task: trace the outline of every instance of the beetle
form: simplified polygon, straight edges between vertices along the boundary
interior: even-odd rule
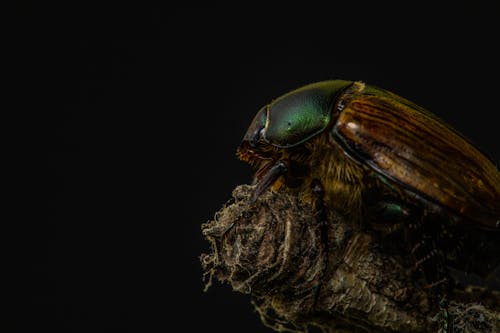
[[[256,186],[253,201],[269,187],[276,189],[283,187],[297,191],[303,200],[314,200],[309,190],[314,182],[322,184],[325,204],[356,221],[361,219],[370,193],[377,193],[382,205],[386,197],[397,198],[389,200],[384,207],[391,210],[404,212],[407,202],[422,207],[427,211],[448,217],[460,224],[469,225],[486,230],[500,230],[500,173],[495,163],[468,139],[431,112],[400,96],[382,88],[356,81],[338,80],[329,80],[310,84],[282,95],[260,109],[255,116],[237,150],[238,157],[256,168],[254,180]]]
[[[410,101],[385,89],[360,82],[343,80],[331,80],[313,83],[287,93],[261,108],[255,116],[237,149],[237,154],[240,159],[251,164],[256,170],[254,178],[255,190],[250,202],[254,202],[268,188],[294,190],[302,200],[309,200],[314,206],[319,200],[320,216],[325,216],[325,207],[332,209],[359,225],[368,220],[372,211],[368,207],[373,206],[385,214],[376,220],[404,220],[414,221],[422,215],[420,229],[408,243],[416,268],[419,264],[428,288],[432,288],[439,303],[446,298],[446,290],[458,282],[443,265],[477,273],[487,282],[498,265],[500,240],[500,173],[495,163],[468,139],[434,114]],[[322,247],[328,252],[328,236],[322,227]],[[443,329],[448,332],[448,310],[439,306],[446,317]],[[464,227],[467,232],[459,231],[449,226],[450,222],[455,226]]]

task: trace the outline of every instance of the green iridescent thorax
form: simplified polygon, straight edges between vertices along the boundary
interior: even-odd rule
[[[266,141],[274,146],[282,148],[287,148],[299,145],[314,136],[320,133],[329,125],[333,108],[338,94],[344,89],[352,84],[352,81],[334,80],[311,84],[284,95],[274,101],[268,106],[264,137]]]

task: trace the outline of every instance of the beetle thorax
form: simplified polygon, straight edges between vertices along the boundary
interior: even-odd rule
[[[323,199],[326,205],[338,213],[342,213],[356,222],[362,214],[362,194],[367,185],[365,181],[366,170],[346,156],[343,150],[335,141],[330,139],[329,130],[311,139],[300,146],[289,149],[278,148],[268,145],[250,149],[246,143],[238,152],[239,158],[253,165],[256,170],[255,182],[259,183],[278,162],[283,162],[288,168],[287,174],[273,180],[270,187],[276,190],[290,191],[299,195],[300,199],[314,205],[317,199],[312,191],[313,185],[319,181],[324,191]]]
[[[356,219],[360,216],[362,207],[362,194],[365,188],[363,180],[365,171],[362,167],[351,160],[345,155],[341,147],[329,138],[329,133],[325,132],[307,144],[310,151],[310,176],[307,181],[319,180],[324,189],[324,200],[327,205],[339,212],[343,212],[348,216]],[[311,186],[311,184],[304,183],[304,186]],[[304,193],[310,193],[310,191],[301,191]]]

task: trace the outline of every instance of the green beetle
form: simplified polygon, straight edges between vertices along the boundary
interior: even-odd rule
[[[379,193],[381,198],[389,196],[397,199],[400,204],[393,205],[394,209],[404,212],[405,203],[410,203],[462,223],[488,230],[498,230],[500,223],[500,174],[494,162],[457,131],[433,114],[409,101],[386,90],[359,82],[339,80],[332,80],[310,84],[281,96],[259,110],[248,129],[237,151],[239,158],[253,165],[257,169],[254,180],[257,184],[253,201],[268,187],[295,189],[304,200],[313,200],[310,189],[317,181],[322,185],[325,204],[355,220],[359,220],[368,197],[368,193]]]

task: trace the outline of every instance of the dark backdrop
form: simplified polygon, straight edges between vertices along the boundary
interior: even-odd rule
[[[268,332],[254,312],[247,296],[232,292],[229,287],[217,284],[203,294],[199,254],[209,249],[199,227],[225,203],[235,185],[251,181],[251,168],[236,159],[235,150],[255,112],[266,103],[289,90],[314,81],[329,79],[360,80],[392,90],[437,113],[498,160],[500,156],[498,140],[498,79],[500,72],[493,36],[496,14],[485,7],[430,9],[400,8],[397,14],[378,16],[371,9],[353,8],[346,10],[313,7],[280,9],[212,6],[208,8],[194,7],[71,5],[26,4],[19,6],[16,29],[23,34],[18,41],[27,50],[19,54],[25,94],[19,107],[34,111],[38,133],[32,144],[43,149],[36,174],[40,184],[30,192],[39,205],[31,207],[37,217],[18,227],[24,242],[17,246],[13,258],[15,277],[3,316],[11,331],[90,332],[124,332],[169,331],[178,324],[185,325],[178,331]],[[368,14],[368,21],[358,15]]]

